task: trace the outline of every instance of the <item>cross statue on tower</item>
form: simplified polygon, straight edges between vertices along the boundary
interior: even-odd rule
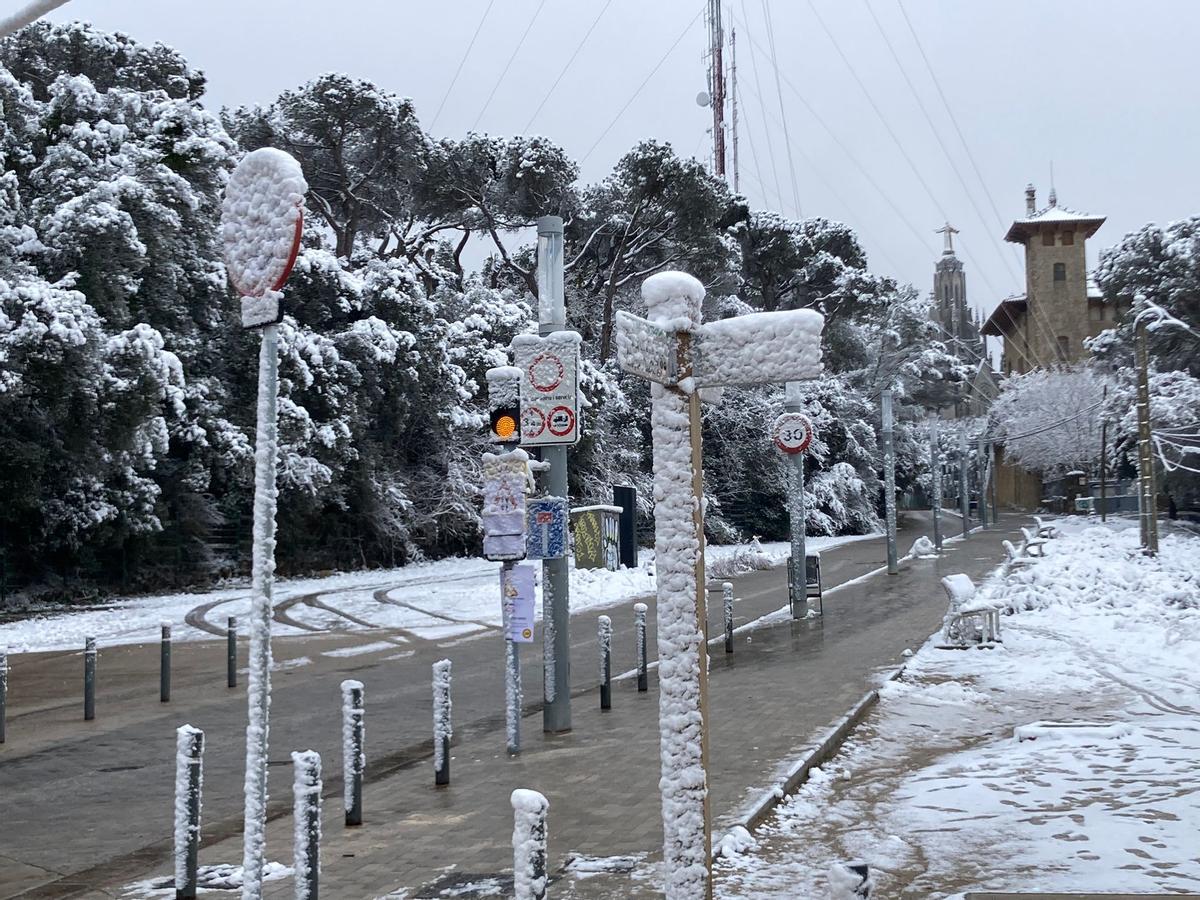
[[[946,222],[942,228],[935,231],[935,233],[944,234],[945,240],[945,245],[943,255],[953,255],[953,235],[959,233],[959,230],[955,228]]]

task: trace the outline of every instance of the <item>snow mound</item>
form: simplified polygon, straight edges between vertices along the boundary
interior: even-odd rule
[[[933,541],[926,536],[922,535],[915,540],[911,548],[908,555],[914,558],[929,558],[936,557],[937,553],[936,547]]]
[[[705,295],[705,289],[699,280],[687,273],[675,271],[666,271],[653,274],[642,283],[642,297],[647,306],[648,318],[669,330],[691,330],[699,326],[701,315],[701,304]]]
[[[247,154],[237,166],[227,185],[223,203],[221,232],[225,259],[231,282],[238,291],[245,296],[258,297],[269,291],[278,290],[286,276],[302,215],[303,198],[308,188],[299,163],[288,153],[274,148],[264,147]]]

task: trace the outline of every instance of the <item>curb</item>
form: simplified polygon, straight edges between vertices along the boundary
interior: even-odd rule
[[[879,701],[879,689],[871,689],[834,725],[823,734],[816,744],[791,765],[785,776],[763,792],[762,796],[742,809],[729,829],[740,827],[752,832],[773,812],[783,798],[792,793],[808,780],[810,771],[829,759],[837,753],[850,735]],[[902,665],[885,679],[885,683],[898,680],[904,673],[906,666]]]

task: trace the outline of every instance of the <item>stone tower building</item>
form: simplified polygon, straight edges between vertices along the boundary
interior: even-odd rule
[[[950,351],[973,367],[971,380],[961,400],[941,410],[941,416],[948,419],[985,414],[997,390],[976,315],[967,302],[964,266],[954,253],[953,236],[959,231],[947,223],[937,231],[945,236],[944,251],[935,266],[932,315],[939,328],[939,339],[945,343]]]

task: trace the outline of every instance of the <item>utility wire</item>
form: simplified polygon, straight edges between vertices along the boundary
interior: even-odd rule
[[[777,94],[784,135],[785,147],[787,154],[795,212],[798,218],[803,218],[803,212],[800,199],[787,118],[782,91],[779,68],[776,57],[776,49],[774,29],[769,7],[766,0],[761,0],[764,18],[766,25],[772,68],[774,69]]]
[[[687,34],[700,18],[704,11],[703,6],[683,29],[675,40],[651,70],[584,155],[580,159],[580,163],[585,162],[620,119]]]
[[[474,131],[483,117],[491,102],[508,73],[513,63],[517,57],[534,24],[546,3],[546,0],[540,0],[517,44],[505,65],[500,75],[493,84],[492,89],[469,131]]]
[[[435,125],[443,110],[450,94],[457,81],[481,31],[485,21],[496,0],[489,0],[486,8],[478,23],[470,41],[460,61],[430,124],[430,129]]]
[[[552,95],[567,72],[575,61],[584,46],[609,7],[611,6],[612,0],[607,0],[588,28],[539,104],[532,114],[522,130],[527,133],[535,120]]]
[[[768,153],[771,165],[777,203],[779,211],[782,215],[784,209],[774,149],[770,131],[766,124],[767,115],[760,81],[754,42],[748,27],[746,7],[746,0],[741,0],[741,4],[743,19],[741,23],[746,37],[751,41],[750,50],[751,61],[760,112],[762,116],[763,128],[766,137]],[[764,192],[764,200],[769,201]]]

